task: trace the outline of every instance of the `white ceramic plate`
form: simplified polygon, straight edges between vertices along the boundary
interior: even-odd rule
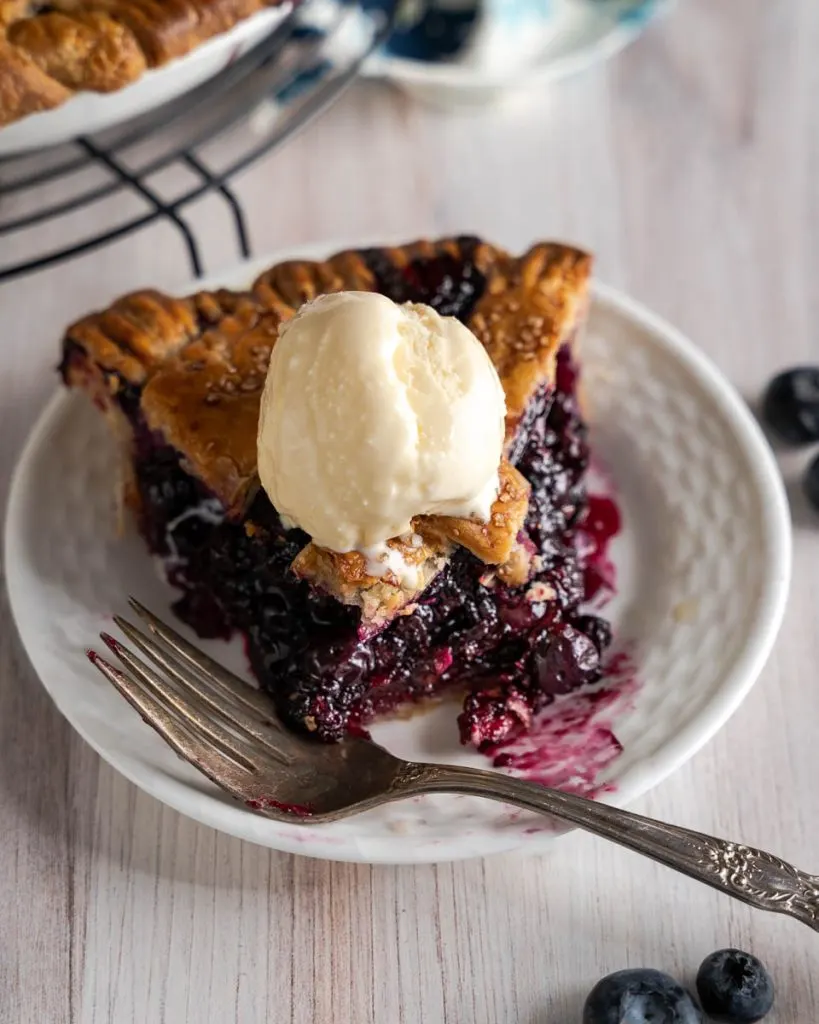
[[[551,24],[547,26],[542,43],[529,59],[512,61],[505,67],[486,68],[456,61],[430,62],[397,57],[385,51],[371,57],[364,68],[367,74],[385,77],[423,101],[441,106],[470,106],[495,101],[531,85],[542,85],[581,71],[598,62],[611,58],[639,36],[656,17],[670,8],[673,0],[551,0]]]
[[[134,83],[118,91],[106,94],[89,92],[79,93],[58,108],[31,115],[0,129],[0,158],[59,144],[82,135],[92,134],[134,118],[187,92],[211,78],[260,41],[290,10],[289,5],[280,9],[273,8],[261,11],[235,25],[232,29],[205,42],[187,54],[159,68],[147,71]]]
[[[582,720],[571,743],[559,742],[554,756],[567,762],[560,777],[569,780],[577,757],[580,788],[605,784],[604,799],[623,804],[649,789],[695,753],[726,721],[752,686],[770,650],[783,614],[790,571],[790,525],[784,492],[771,452],[743,402],[703,355],[678,332],[618,292],[597,285],[582,353],[584,391],[593,422],[593,446],[615,480],[626,527],[613,548],[620,579],[620,597],[609,609],[622,643],[629,645],[638,683]],[[190,817],[233,835],[280,850],[345,861],[416,863],[479,856],[524,846],[537,850],[554,837],[534,816],[477,798],[437,796],[394,804],[342,822],[315,827],[269,821],[233,801],[173,754],[83,656],[132,593],[163,615],[174,593],[161,581],[134,530],[117,537],[112,498],[116,459],[103,420],[82,395],[58,394],[44,411],[22,454],[12,483],[5,534],[6,570],[13,614],[31,661],[60,710],[100,755],[142,789]],[[456,705],[443,705],[433,712],[376,726],[375,738],[403,756],[487,766],[487,760],[458,746],[455,725]],[[615,735],[623,747],[619,756],[582,753],[588,739]],[[280,255],[222,277],[216,284],[240,288]],[[208,649],[241,672],[241,645],[209,644]],[[295,258],[324,257],[334,246],[315,247],[285,254]],[[573,713],[570,699],[554,713]]]

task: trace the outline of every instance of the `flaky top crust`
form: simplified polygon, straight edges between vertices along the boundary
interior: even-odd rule
[[[52,0],[48,5],[21,0],[0,0],[0,127],[32,113],[57,107],[78,91],[113,92],[137,80],[147,69],[159,67],[172,59],[184,55],[209,38],[227,30],[264,7],[276,6],[284,0]]]
[[[374,290],[373,253],[379,265],[400,269],[416,259],[447,255],[462,259],[468,243],[468,257],[485,278],[485,288],[466,322],[486,348],[500,376],[506,399],[506,447],[511,450],[521,419],[535,392],[554,383],[557,351],[572,338],[586,311],[591,258],[577,249],[555,243],[540,243],[518,259],[487,243],[449,238],[372,251],[346,250],[323,262],[287,261],[261,273],[247,293],[203,292],[180,300],[155,291],[142,291],[123,297],[106,310],[86,317],[68,329],[65,339],[66,352],[80,350],[109,377],[111,390],[130,384],[141,388],[140,408],[148,425],[181,453],[184,467],[218,497],[230,516],[240,517],[256,490],[256,435],[261,396],[271,351],[281,322],[318,294],[346,290]],[[401,552],[424,586],[439,570],[457,543],[516,582],[528,562],[515,542],[528,506],[528,484],[506,460],[501,467],[501,488],[488,524],[449,517],[419,516],[412,526],[422,541]],[[324,551],[311,544],[297,558],[293,570],[347,603],[361,605],[365,618],[386,619],[410,603],[418,591],[393,578],[368,576],[364,558]],[[85,386],[85,378],[65,360],[67,383]]]

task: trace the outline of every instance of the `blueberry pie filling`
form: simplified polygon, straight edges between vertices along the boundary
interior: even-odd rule
[[[254,673],[287,724],[333,742],[388,712],[457,691],[463,697],[458,723],[462,741],[485,750],[528,729],[534,715],[556,697],[598,680],[611,633],[606,621],[581,609],[591,590],[587,544],[579,543],[588,509],[583,479],[589,462],[587,432],[577,400],[578,369],[571,347],[585,314],[590,257],[569,247],[543,243],[517,259],[478,239],[460,238],[339,254],[325,263],[285,262],[264,273],[246,293],[214,292],[177,300],[153,291],[133,294],[68,329],[60,372],[68,385],[85,389],[103,410],[124,450],[121,494],[151,551],[163,560],[169,580],[181,591],[174,609],[201,637],[227,637],[241,631]],[[446,549],[420,592],[397,597],[361,581],[326,577],[341,570],[334,562],[314,576],[293,572],[311,542],[304,532],[285,528],[255,477],[255,427],[266,366],[279,324],[304,302],[327,291],[377,291],[398,302],[422,302],[467,324],[486,347],[507,393],[507,458],[530,484],[528,510],[514,542],[527,556],[526,578],[508,577],[462,545]]]

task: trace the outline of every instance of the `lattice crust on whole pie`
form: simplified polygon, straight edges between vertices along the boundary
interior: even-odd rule
[[[572,340],[585,315],[591,258],[581,251],[555,243],[536,244],[520,259],[473,239],[449,238],[386,249],[345,251],[324,262],[292,261],[279,264],[259,276],[247,293],[207,292],[179,300],[151,290],[134,293],[73,325],[66,333],[63,370],[67,383],[91,390],[90,379],[103,380],[105,392],[114,398],[123,387],[140,388],[140,410],[148,426],[179,452],[183,467],[219,499],[229,516],[241,518],[256,490],[256,428],[265,373],[280,323],[317,294],[343,290],[375,290],[379,284],[372,266],[393,268],[397,273],[413,261],[447,255],[459,259],[467,254],[486,282],[466,322],[488,350],[503,385],[507,403],[506,442],[510,452],[527,407],[536,393],[553,385],[557,351]],[[528,507],[528,483],[504,460],[499,494],[488,523],[438,516],[418,517],[412,525],[421,542],[390,541],[416,571],[416,580],[407,584],[388,572],[381,576],[368,575],[366,559],[356,553],[341,555],[308,545],[294,562],[294,571],[345,603],[361,606],[365,618],[376,624],[406,608],[446,562],[456,544],[467,548],[512,584],[525,581],[529,558],[517,539]]]
[[[185,54],[207,40],[266,7],[278,6],[284,0],[50,0],[48,4],[23,0],[0,0],[0,127],[29,114],[58,106],[78,91],[113,92],[135,81],[148,69],[155,68]]]

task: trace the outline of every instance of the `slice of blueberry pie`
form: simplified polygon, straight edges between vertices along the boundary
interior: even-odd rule
[[[540,243],[518,258],[473,237],[460,237],[396,247],[341,252],[325,262],[285,261],[262,274],[247,292],[203,292],[181,300],[151,290],[133,293],[70,327],[64,339],[61,372],[66,385],[83,388],[106,416],[123,450],[120,497],[180,594],[175,611],[203,637],[243,633],[252,668],[286,722],[330,742],[386,713],[455,691],[462,694],[461,739],[484,750],[529,728],[534,714],[555,697],[597,679],[610,632],[604,620],[583,613],[585,546],[577,542],[585,513],[586,430],[577,404],[572,344],[586,316],[591,258],[561,244]]]

